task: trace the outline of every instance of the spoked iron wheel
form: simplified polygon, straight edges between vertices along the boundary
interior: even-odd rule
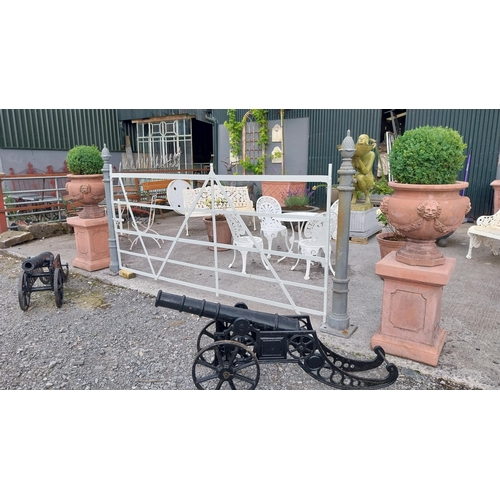
[[[28,279],[26,274],[23,270],[19,276],[18,287],[18,296],[20,308],[24,311],[28,309],[30,302],[30,293],[28,290]]]
[[[201,351],[205,347],[217,341],[221,340],[223,332],[227,330],[231,325],[231,323],[217,320],[213,320],[206,325],[203,329],[198,336],[197,343],[197,352]]]
[[[303,334],[299,334],[293,336],[289,341],[288,349],[290,356],[296,359],[303,358],[313,353],[317,349],[316,343],[314,338],[308,335]]]
[[[59,308],[62,306],[63,298],[63,283],[64,279],[62,269],[57,267],[54,271],[53,280],[53,289],[55,297],[55,302],[57,307]]]
[[[260,376],[260,369],[258,359],[252,351],[242,344],[232,341],[219,341],[211,344],[202,349],[197,355],[192,366],[192,377],[195,384],[198,389],[209,389],[252,390],[257,386]]]

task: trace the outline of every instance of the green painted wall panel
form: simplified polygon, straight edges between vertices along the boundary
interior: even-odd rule
[[[490,185],[497,177],[500,143],[500,109],[420,109],[416,110],[407,110],[406,130],[426,125],[435,126],[447,126],[456,130],[462,135],[464,141],[468,146],[465,154],[470,156],[469,174],[467,178],[469,186],[465,194],[471,199],[472,209],[468,217],[476,218],[482,215],[490,215],[493,210],[493,190]],[[466,162],[459,176],[460,181],[465,179]]]
[[[78,144],[97,145],[101,150],[105,142],[110,151],[120,151],[121,146],[117,110],[81,109],[0,109],[0,148],[9,149],[33,149],[68,150]]]

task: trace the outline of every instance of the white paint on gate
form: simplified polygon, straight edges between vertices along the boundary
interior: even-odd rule
[[[140,275],[186,287],[213,293],[218,297],[222,295],[274,306],[293,311],[296,314],[305,314],[321,316],[324,323],[327,313],[328,279],[329,268],[328,263],[329,255],[308,258],[322,265],[323,273],[322,286],[315,285],[305,281],[303,271],[295,271],[297,282],[281,278],[275,266],[276,262],[266,257],[269,252],[274,257],[288,256],[294,259],[307,257],[298,254],[295,250],[291,253],[286,251],[249,249],[248,257],[258,252],[269,267],[266,275],[246,274],[219,265],[219,252],[213,250],[213,266],[198,262],[189,262],[172,257],[177,245],[183,244],[200,246],[206,249],[207,241],[181,235],[185,232],[186,218],[181,216],[182,221],[174,235],[157,234],[143,228],[137,215],[133,209],[141,210],[146,213],[150,210],[151,204],[129,200],[125,187],[127,179],[146,179],[154,180],[167,179],[203,182],[203,187],[219,186],[224,193],[224,183],[245,182],[280,181],[305,182],[326,185],[327,193],[327,208],[331,203],[331,170],[326,176],[298,176],[248,175],[236,177],[229,175],[216,175],[211,167],[210,173],[206,175],[190,174],[129,172],[125,173],[110,172],[111,185],[115,181],[120,188],[123,199],[116,198],[112,193],[112,204],[115,214],[113,218],[118,252],[119,267]],[[258,280],[265,284],[277,286],[287,301],[281,301],[235,291],[221,286],[221,279],[230,275],[240,280]],[[200,284],[188,279],[181,280],[163,274],[166,265],[180,266],[183,270],[188,269],[213,273],[213,285],[208,283]],[[294,289],[316,290],[322,297],[320,308],[314,308],[314,304],[301,305],[291,296]],[[140,266],[128,267],[122,264],[122,256],[128,256],[145,260],[147,264],[145,268]],[[157,245],[146,245],[154,239],[161,243],[170,242],[168,250],[160,255],[155,255]],[[256,212],[244,211],[236,211],[229,197],[226,197],[233,212],[242,217],[256,216]],[[215,248],[220,247],[234,250],[234,246],[214,243]],[[173,210],[170,206],[152,205],[155,209]],[[215,208],[206,208],[207,215],[215,214]],[[138,242],[131,249],[130,244],[136,237]],[[329,210],[327,210],[327,222],[325,226],[329,229]],[[249,228],[247,235],[254,238]],[[276,213],[275,218],[281,218]]]

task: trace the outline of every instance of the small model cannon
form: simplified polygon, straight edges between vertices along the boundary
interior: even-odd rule
[[[312,328],[309,316],[288,316],[252,311],[243,303],[238,303],[233,307],[164,292],[160,290],[157,295],[155,305],[212,319],[199,334],[197,341],[197,354],[192,366],[192,377],[197,389],[256,389],[260,376],[259,363],[296,363],[309,375],[320,382],[338,389],[374,389],[387,387],[394,383],[399,375],[396,365],[386,362],[384,350],[377,345],[374,349],[376,356],[373,360],[356,360],[344,357],[328,349],[318,338],[316,333]],[[357,372],[374,371],[385,362],[386,378],[366,378],[357,376]]]
[[[60,308],[63,300],[63,283],[68,280],[69,272],[68,264],[62,265],[59,254],[55,256],[50,252],[44,252],[35,257],[26,259],[22,264],[22,271],[19,278],[18,289],[18,297],[20,306],[23,311],[27,310],[29,306],[31,293],[35,291],[54,291],[56,307]],[[42,283],[35,286],[38,280]]]

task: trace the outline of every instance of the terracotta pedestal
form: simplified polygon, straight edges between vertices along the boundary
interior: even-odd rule
[[[103,217],[91,219],[85,219],[78,217],[67,218],[67,223],[74,228],[77,252],[77,256],[72,262],[72,266],[89,271],[94,271],[106,268],[110,263],[109,238],[109,230],[107,217]]]
[[[446,257],[443,265],[433,267],[411,266],[396,261],[395,252],[391,252],[376,264],[376,273],[384,279],[381,326],[371,340],[371,348],[379,344],[387,353],[427,364],[436,367],[447,334],[440,326],[440,319],[443,289],[450,279],[455,267],[456,259]]]

